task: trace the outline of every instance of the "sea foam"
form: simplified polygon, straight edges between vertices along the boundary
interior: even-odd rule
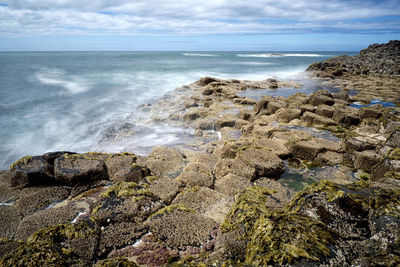
[[[52,69],[48,70],[43,70],[39,72],[35,75],[38,81],[46,85],[58,86],[63,88],[67,90],[71,94],[77,94],[85,92],[90,89],[90,85],[82,79],[78,77],[76,77],[69,75],[64,71],[59,69]]]

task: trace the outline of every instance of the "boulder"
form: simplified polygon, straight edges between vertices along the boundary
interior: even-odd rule
[[[150,171],[146,166],[142,166],[138,164],[135,163],[131,165],[120,170],[114,174],[112,180],[118,182],[134,182],[138,183],[144,178],[147,176],[150,176]]]
[[[285,104],[284,103],[276,102],[270,102],[272,101],[268,102],[267,107],[267,111],[268,109],[269,114],[273,114],[277,112],[280,109],[285,107]]]
[[[316,124],[328,126],[331,125],[336,125],[336,122],[333,120],[329,118],[313,113],[307,111],[303,114],[302,119],[303,120],[309,124],[312,125]]]
[[[202,78],[198,81],[198,83],[200,86],[204,86],[209,84],[213,82],[217,82],[222,80],[212,77],[207,76]]]
[[[172,205],[182,205],[188,208],[204,215],[213,219],[218,222],[223,221],[224,217],[229,210],[230,206],[232,203],[232,198],[225,195],[207,187],[199,187],[191,189],[187,189],[183,191],[173,200]],[[214,214],[210,213],[218,206],[218,214]],[[225,207],[220,205],[224,203]],[[227,208],[225,204],[229,204]]]
[[[188,161],[187,162],[186,156],[177,150],[164,146],[159,146],[154,148],[149,156],[146,161],[146,165],[151,171],[152,175],[161,177],[165,176],[171,178],[176,178],[182,172],[183,168],[187,165]]]
[[[267,109],[267,106],[269,102],[272,99],[268,98],[263,98],[258,101],[257,102],[254,107],[254,110],[256,114],[258,114],[263,110]]]
[[[334,107],[326,105],[319,105],[315,113],[322,116],[330,118],[332,117],[335,109]]]
[[[293,190],[288,187],[283,185],[277,181],[267,178],[260,178],[254,182],[254,185],[257,186],[265,188],[271,190],[272,194],[266,197],[266,204],[268,208],[274,209],[281,208],[288,204],[294,196],[295,194],[294,190]]]
[[[251,111],[243,109],[241,109],[239,113],[239,118],[245,120],[249,120],[252,114]]]
[[[395,130],[386,141],[386,145],[391,147],[396,148],[400,147],[400,130]]]
[[[310,140],[301,140],[289,143],[289,149],[295,157],[302,159],[309,160],[314,160],[317,155],[321,152],[327,150],[338,152],[341,150],[341,146],[339,144],[326,140],[318,138],[314,138]]]
[[[150,191],[142,188],[140,189],[132,189],[129,185],[133,185],[131,182],[126,189],[127,190],[121,189],[122,194],[125,191],[128,195],[119,197],[114,194],[116,193],[109,193],[99,205],[92,212],[92,218],[100,225],[105,226],[111,223],[134,222],[140,223],[147,219],[149,215],[155,212],[163,206],[158,197],[152,195]],[[134,190],[135,192],[129,193],[129,190]],[[116,185],[117,188],[122,185]]]
[[[221,158],[217,163],[214,168],[214,172],[217,179],[224,177],[226,175],[231,174],[229,173],[234,174],[238,176],[244,177],[250,180],[253,180],[256,176],[256,169],[252,166],[245,164],[242,160],[235,158],[237,159]]]
[[[61,186],[50,186],[48,187],[32,187],[26,188],[21,191],[19,199],[16,202],[16,206],[24,216],[29,215],[39,210],[47,208],[51,205],[53,205],[66,199],[67,199],[71,191],[71,189],[67,187]]]
[[[237,155],[237,159],[239,159],[252,168],[256,169],[254,179],[260,177],[279,178],[281,174],[283,174],[285,170],[283,162],[278,156],[272,153],[267,149],[251,147],[244,147],[239,151]]]
[[[214,184],[214,179],[212,175],[208,172],[183,171],[176,179],[179,181],[181,181],[188,187],[203,186],[212,188]]]
[[[82,209],[74,205],[67,205],[58,208],[54,208],[40,211],[33,213],[33,214],[23,218],[19,225],[15,235],[16,238],[20,240],[26,240],[29,236],[38,231],[44,228],[55,226],[60,224],[64,224],[72,222],[79,214]]]
[[[331,151],[325,151],[320,153],[319,153],[315,159],[315,163],[319,165],[328,165],[332,166],[334,165],[341,164],[343,161],[343,154],[337,152]]]
[[[249,179],[232,174],[228,174],[228,175],[216,180],[214,186],[216,191],[226,195],[233,196],[237,193],[252,185]]]
[[[320,93],[315,93],[311,95],[308,101],[308,103],[314,106],[323,105],[327,105],[331,106],[335,103],[333,98],[331,96],[327,95],[319,94]]]
[[[174,211],[170,213],[165,213],[152,217],[146,224],[157,239],[164,241],[169,248],[184,250],[189,246],[201,247],[199,246],[209,239],[211,233],[217,225],[215,221],[202,215],[189,212]]]
[[[124,222],[120,223],[112,224],[103,229],[100,235],[97,255],[100,256],[107,255],[111,251],[119,248],[128,246],[133,245],[136,241],[138,239],[146,233],[146,227],[141,223]]]
[[[113,180],[113,176],[119,171],[122,169],[129,167],[134,163],[136,162],[136,158],[137,158],[134,154],[130,154],[126,153],[127,154],[115,154],[106,159],[105,162],[107,169],[108,176]]]
[[[54,164],[54,168],[55,180],[61,184],[68,185],[73,185],[79,182],[82,183],[88,183],[97,180],[108,180],[108,177],[105,164],[103,160],[96,158],[91,158],[83,155],[77,154],[72,155],[64,155],[55,159]]]
[[[30,186],[44,185],[48,184],[52,182],[52,166],[41,156],[26,156],[13,163],[10,167],[11,172],[10,177],[10,186],[15,187],[22,188]]]
[[[377,153],[373,150],[364,150],[366,151],[359,152],[355,152],[355,156],[354,167],[357,169],[365,170],[370,172],[374,170],[376,166],[377,165],[382,161],[382,157]]]
[[[215,128],[217,131],[224,127],[235,127],[236,123],[236,118],[232,116],[223,116],[223,117],[216,120],[215,123]]]
[[[157,180],[150,184],[149,188],[150,192],[151,192],[162,200],[166,203],[170,203],[180,191],[180,190],[183,186],[182,182],[177,180],[178,179],[165,178],[161,178]]]
[[[301,105],[298,107],[302,112],[303,113],[308,111],[309,112],[314,113],[316,111],[316,107],[313,105],[308,104],[305,104]]]
[[[382,115],[382,113],[381,108],[374,105],[375,106],[365,107],[361,107],[359,115],[361,120],[368,119],[377,119],[381,117]]]
[[[278,121],[282,122],[287,123],[291,121],[300,117],[301,115],[301,110],[296,108],[282,108],[277,111],[277,117]]]
[[[355,151],[371,150],[375,149],[376,145],[371,143],[367,142],[360,137],[354,137],[352,138],[347,138],[342,140],[342,143],[344,143],[344,148],[347,153],[351,153]]]
[[[345,127],[348,127],[353,125],[356,126],[360,123],[359,110],[355,108],[347,107],[340,107],[342,108],[337,107],[334,112],[333,116],[333,120],[334,120],[339,124]]]

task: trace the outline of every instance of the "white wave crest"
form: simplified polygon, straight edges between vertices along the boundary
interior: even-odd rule
[[[68,75],[65,71],[57,69],[52,69],[48,70],[43,70],[39,72],[35,75],[38,81],[44,84],[48,85],[59,86],[65,89],[72,94],[77,94],[85,92],[89,90],[90,88],[89,84],[84,80],[78,77]]]
[[[195,53],[185,53],[181,54],[184,56],[199,57],[215,57],[219,55],[211,54]]]
[[[315,54],[299,53],[284,53],[286,54],[278,53],[263,53],[259,54],[237,54],[238,57],[258,57],[262,58],[277,57],[317,57],[330,56],[328,55]]]

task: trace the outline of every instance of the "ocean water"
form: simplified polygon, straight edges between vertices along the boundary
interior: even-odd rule
[[[307,85],[306,93],[319,88],[308,81],[302,73],[312,63],[345,53],[339,52],[282,52],[278,53],[262,52],[14,52],[0,53],[0,54],[0,169],[6,168],[14,161],[23,155],[37,155],[50,151],[64,150],[80,152],[91,151],[112,152],[129,151],[145,155],[154,145],[173,145],[185,141],[192,133],[192,129],[180,129],[163,125],[146,125],[137,108],[140,104],[154,103],[164,95],[179,86],[193,82],[206,75],[215,77],[260,80],[272,77],[302,80]],[[292,88],[278,89],[274,94],[286,95],[292,93]],[[126,136],[119,136],[117,141],[113,139],[112,132],[122,130]]]

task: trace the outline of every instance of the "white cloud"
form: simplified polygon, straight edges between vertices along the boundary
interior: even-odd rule
[[[0,36],[55,34],[197,34],[224,33],[264,33],[328,31],[344,32],[349,31],[378,32],[390,31],[400,32],[399,19],[385,20],[374,22],[369,19],[385,16],[400,16],[400,0],[379,1],[365,1],[355,0],[351,1],[339,0],[328,1],[318,0],[311,1],[307,0],[255,0],[251,1],[237,0],[215,0],[211,1],[195,0],[188,1],[156,0],[151,1],[139,0],[134,2],[125,0],[9,0],[1,1],[9,6],[0,6]],[[353,21],[365,19],[364,23]]]

